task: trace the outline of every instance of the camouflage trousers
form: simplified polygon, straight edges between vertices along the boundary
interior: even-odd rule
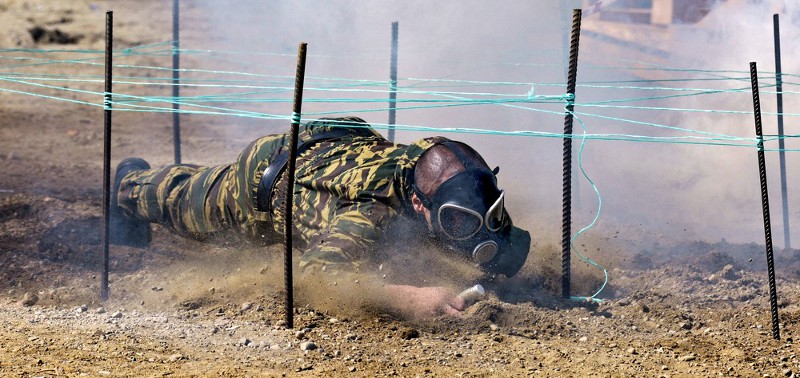
[[[173,165],[160,169],[133,171],[124,177],[117,194],[119,206],[131,216],[166,226],[181,235],[203,240],[224,236],[229,239],[232,230],[243,236],[245,240],[262,240],[269,243],[283,233],[283,204],[285,200],[285,177],[276,184],[271,197],[273,212],[269,214],[256,210],[255,201],[255,192],[264,170],[275,157],[289,147],[290,135],[285,133],[262,137],[249,144],[232,164],[209,167],[187,164]],[[299,138],[309,133],[308,126],[300,126]]]

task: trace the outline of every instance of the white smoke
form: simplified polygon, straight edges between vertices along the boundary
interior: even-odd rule
[[[351,0],[326,3],[314,1],[241,1],[233,3],[205,0],[192,3],[205,11],[212,24],[206,39],[187,39],[202,46],[186,46],[231,51],[282,53],[286,56],[248,56],[242,69],[293,76],[297,43],[310,44],[306,76],[388,81],[391,22],[399,21],[399,85],[414,83],[403,78],[453,79],[534,83],[535,94],[561,94],[565,88],[543,85],[547,83],[564,83],[565,43],[570,27],[570,10],[582,2],[509,0],[497,1],[410,1],[368,2]],[[692,239],[764,242],[755,148],[600,141],[588,141],[584,164],[603,195],[604,213],[600,224],[627,223],[654,232]],[[748,62],[757,61],[765,84],[774,68],[772,41],[772,13],[780,13],[784,73],[797,73],[799,52],[796,43],[800,14],[798,2],[729,0],[717,3],[700,23],[664,26],[613,24],[627,45],[614,44],[597,36],[606,26],[593,14],[584,19],[585,28],[597,33],[582,35],[578,83],[660,77],[709,78],[714,75],[694,72],[610,70],[597,66],[656,67],[738,72],[725,74],[742,80],[721,82],[686,81],[669,86],[725,89],[749,87]],[[561,139],[552,139],[446,134],[474,145],[492,165],[501,165],[500,183],[508,189],[510,213],[522,227],[541,229],[540,238],[558,240],[561,203]],[[446,109],[400,110],[397,115],[398,124],[561,132],[564,117],[500,106],[477,106]],[[601,110],[578,107],[577,111],[746,137],[754,136],[753,115],[643,110]],[[634,103],[641,106],[753,111],[749,92]],[[686,134],[582,116],[590,133],[607,132],[663,136]],[[655,96],[664,93],[631,89],[625,91],[579,87],[576,94],[578,104],[614,98]],[[781,240],[780,198],[776,152],[767,154],[775,240]],[[576,224],[592,218],[597,201],[587,181],[576,182]],[[357,109],[363,104],[325,104],[310,102],[304,105],[304,113]],[[531,87],[455,88],[525,94]],[[774,94],[766,87],[762,95],[763,112],[775,112]],[[358,114],[371,123],[386,124],[386,112]],[[398,132],[398,142],[407,143],[427,133]],[[764,133],[775,134],[775,116],[764,115]],[[283,104],[259,110],[290,115],[291,105]],[[794,153],[789,153],[789,191],[800,183],[792,174]],[[786,113],[797,112],[798,102],[787,94],[785,98]],[[797,134],[794,117],[786,117],[786,134]],[[306,99],[333,95],[307,90]],[[800,212],[791,210],[791,224],[800,224]],[[282,131],[283,123],[273,123],[264,132]],[[539,107],[559,112],[561,106]],[[799,147],[790,139],[786,148]],[[797,204],[800,199],[790,198],[790,204]],[[189,36],[191,26],[183,22]]]

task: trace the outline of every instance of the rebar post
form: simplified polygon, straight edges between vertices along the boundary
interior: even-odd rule
[[[563,148],[562,211],[562,295],[565,299],[570,297],[570,286],[571,216],[572,147],[573,116],[579,45],[581,21],[581,9],[574,9],[571,36],[569,64],[567,83],[567,93],[570,97],[567,102],[565,114]]]
[[[779,140],[779,151],[781,185],[783,218],[784,240],[784,248],[791,249],[790,228],[788,202],[788,196],[786,166],[783,112],[782,74],[781,59],[779,21],[779,15],[775,13],[773,17],[774,31],[775,69],[776,81],[777,103],[777,125]]]
[[[772,330],[773,336],[776,340],[780,339],[778,318],[777,299],[771,229],[769,209],[769,205],[764,148],[761,113],[756,62],[750,62],[750,69],[756,133],[757,143],[757,150],[761,190],[762,206],[764,222],[766,251],[769,286],[770,304],[772,320]]]
[[[292,237],[292,220],[293,216],[292,209],[294,201],[294,188],[298,133],[301,117],[302,97],[306,59],[307,44],[303,42],[299,45],[298,51],[293,109],[290,136],[289,149],[288,174],[287,183],[284,226],[285,236],[285,247],[284,261],[286,300],[285,311],[286,309],[286,324],[287,328],[293,328],[293,288],[292,265],[292,252],[293,248]]]
[[[180,105],[178,101],[180,94],[180,51],[180,0],[173,0],[173,41],[172,62],[173,66],[172,73],[172,89],[173,129],[174,158],[175,164],[181,164],[181,149],[180,126]]]
[[[391,60],[390,65],[390,79],[389,106],[388,133],[388,139],[390,142],[394,142],[395,136],[396,108],[397,88],[397,69],[398,47],[398,38],[399,26],[398,22],[393,22],[392,25]]]
[[[107,300],[109,296],[109,247],[110,225],[110,177],[112,109],[111,110],[112,92],[112,66],[113,44],[113,11],[106,11],[105,70],[104,101],[104,145],[103,176],[103,208],[102,241],[103,255],[102,259],[101,288],[100,296],[103,301]]]

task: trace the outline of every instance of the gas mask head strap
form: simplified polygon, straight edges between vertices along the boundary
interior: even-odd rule
[[[445,140],[433,146],[443,145],[458,158],[464,167],[464,170],[468,170],[472,168],[482,168],[489,169],[488,165],[482,157],[471,147],[465,143],[448,140]],[[433,205],[431,198],[422,192],[416,184],[415,178],[412,182],[412,190],[422,202],[426,208],[431,209]],[[499,167],[496,168],[490,171],[495,175],[499,172]],[[472,156],[469,156],[464,150],[470,151]],[[416,177],[412,174],[414,178]]]

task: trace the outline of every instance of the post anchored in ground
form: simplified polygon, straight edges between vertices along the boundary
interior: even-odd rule
[[[765,241],[767,264],[771,314],[772,320],[772,333],[775,340],[780,339],[777,303],[777,291],[776,287],[770,218],[766,171],[761,113],[757,73],[757,67],[755,62],[750,62],[750,69],[756,133],[757,143],[757,151],[761,191],[763,217],[764,221]]]
[[[572,140],[574,100],[577,70],[582,9],[574,9],[571,36],[569,64],[567,79],[567,88],[566,93],[570,97],[567,102],[565,113],[563,148],[562,217],[562,296],[570,299],[570,267],[571,261],[570,257],[571,249],[571,212],[572,190],[571,186],[572,174]]]
[[[286,312],[286,328],[293,328],[293,304],[292,243],[292,208],[294,201],[294,188],[298,133],[301,118],[302,98],[306,60],[307,44],[303,42],[298,46],[298,52],[292,117],[290,135],[290,147],[288,165],[288,172],[285,209],[284,227],[285,239],[284,267],[286,298],[285,310]]]
[[[103,250],[100,292],[101,299],[105,301],[109,296],[109,263],[110,209],[110,173],[112,118],[112,67],[113,45],[113,11],[108,10],[106,14],[105,67],[104,104],[104,150],[103,173],[103,220],[101,236],[101,243]]]

